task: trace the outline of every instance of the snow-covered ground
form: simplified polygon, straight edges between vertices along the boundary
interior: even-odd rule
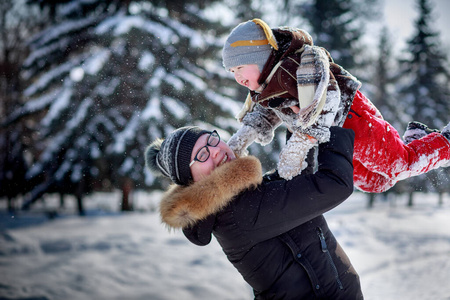
[[[157,204],[157,193],[150,195],[140,193],[135,196],[135,212],[122,214],[117,213],[119,196],[115,194],[98,194],[89,198],[86,203],[89,213],[84,217],[76,217],[72,201],[67,203],[68,208],[57,217],[50,220],[42,216],[41,210],[49,210],[56,206],[56,200],[37,207],[33,211],[10,216],[1,206],[0,221],[0,299],[32,299],[36,300],[57,299],[109,299],[149,299],[153,300],[192,299],[236,300],[253,298],[251,290],[228,261],[215,240],[207,247],[199,247],[189,243],[180,232],[170,232],[160,224],[158,215],[153,211]],[[394,201],[378,201],[372,210],[366,209],[366,195],[355,193],[350,199],[326,215],[328,221],[338,240],[346,251],[360,275],[365,298],[369,300],[431,300],[450,299],[450,196],[446,195],[443,206],[439,207],[436,195],[424,194],[416,196],[416,207],[406,208],[406,199],[400,197]]]

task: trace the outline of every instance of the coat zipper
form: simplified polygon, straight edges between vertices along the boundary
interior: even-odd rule
[[[331,266],[333,270],[335,277],[335,279],[340,289],[342,290],[344,289],[341,281],[336,267],[329,251],[328,250],[328,249],[324,235],[322,230],[321,227],[317,227],[317,233],[319,237],[321,245],[322,252],[326,254],[327,259]]]

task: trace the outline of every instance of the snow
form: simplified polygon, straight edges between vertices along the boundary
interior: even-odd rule
[[[139,70],[145,71],[153,65],[155,61],[155,57],[154,56],[151,52],[147,51],[143,51],[143,53],[139,61],[138,66]]]
[[[38,48],[39,47],[46,44],[50,41],[55,40],[62,36],[67,36],[76,31],[94,24],[98,21],[95,16],[91,16],[93,17],[88,17],[83,19],[75,20],[69,20],[62,23],[56,26],[52,26],[45,30],[45,32],[41,35],[39,35],[40,39],[34,42],[34,47]]]
[[[130,32],[133,28],[139,29],[153,36],[159,40],[162,44],[167,45],[174,44],[178,42],[179,38],[177,33],[169,28],[159,23],[147,20],[141,16],[127,16],[123,14],[116,14],[118,15],[109,18],[99,24],[96,28],[96,33],[101,35],[106,33],[112,29],[115,36],[120,36],[125,35]],[[199,38],[191,37],[191,45],[199,46]]]
[[[196,48],[203,48],[207,46],[206,40],[210,41],[208,42],[212,42],[215,40],[211,40],[211,37],[192,29],[184,24],[180,22],[173,19],[166,19],[165,22],[171,27],[181,36],[189,39],[190,40],[189,47]]]
[[[111,53],[109,49],[103,49],[101,50],[100,50],[91,57],[88,58],[84,63],[84,68],[86,72],[87,73],[91,75],[97,75],[98,73],[108,61],[110,57]],[[92,53],[96,50],[91,50]]]
[[[80,82],[84,77],[84,72],[83,68],[79,67],[73,68],[70,72],[69,76],[72,81],[76,82]]]
[[[72,88],[69,86],[65,85],[65,87],[61,94],[56,98],[54,100],[50,107],[49,111],[48,112],[44,118],[42,119],[41,124],[44,127],[49,127],[54,120],[57,120],[60,115],[61,112],[69,107],[71,99],[73,92]]]
[[[125,174],[134,167],[135,163],[131,157],[127,157],[124,161],[119,170],[120,174]]]
[[[78,1],[73,1],[67,4],[64,4],[60,6],[61,14],[66,15],[72,14],[73,13],[77,13],[82,9],[83,9],[82,5],[93,4],[94,4],[96,0],[76,0]]]
[[[141,117],[144,120],[150,120],[148,119],[153,118],[156,120],[161,120],[162,118],[162,113],[160,109],[160,99],[156,97],[152,97],[147,103],[147,105],[143,111]]]
[[[66,124],[64,128],[58,135],[53,138],[52,142],[45,150],[41,155],[42,155],[41,163],[37,163],[32,166],[28,172],[27,178],[32,178],[42,172],[43,164],[47,163],[52,160],[53,157],[55,157],[54,153],[56,153],[61,147],[61,145],[73,131],[77,129],[82,120],[86,118],[89,108],[93,105],[93,100],[89,98],[85,98],[80,105],[80,109],[76,113]],[[63,170],[63,167],[60,167],[60,170]]]
[[[242,103],[238,101],[236,101],[231,98],[222,96],[219,94],[213,91],[208,89],[205,93],[205,94],[210,101],[220,107],[222,111],[227,112],[234,116],[238,114],[241,109]]]
[[[64,90],[63,88],[58,88],[31,100],[27,101],[21,109],[15,111],[10,115],[10,119],[14,119],[20,116],[20,115],[24,115],[38,111],[46,107],[51,105],[55,99],[59,97],[63,94]]]
[[[88,56],[84,54],[71,59],[65,63],[61,64],[54,68],[50,71],[45,73],[44,75],[40,76],[38,80],[25,89],[24,94],[25,96],[29,97],[34,95],[40,91],[42,91],[46,89],[52,81],[55,81],[59,79],[70,72],[74,68],[80,65],[83,60]]]
[[[169,73],[166,73],[164,80],[166,82],[172,86],[177,90],[180,91],[184,88],[184,84],[182,80],[180,78]]]
[[[182,102],[181,101],[171,97],[163,96],[161,100],[162,104],[165,106],[169,113],[179,120],[181,120],[186,117],[188,111],[189,111],[186,105]]]
[[[148,90],[152,88],[156,88],[160,86],[161,82],[164,78],[166,76],[166,72],[163,67],[158,67],[153,73],[152,77],[150,79],[146,85],[146,90]]]
[[[121,214],[117,212],[121,198],[119,193],[98,193],[86,199],[87,217],[76,217],[74,207],[76,201],[66,201],[66,207],[57,218],[49,220],[43,216],[42,211],[55,209],[58,201],[57,197],[51,198],[45,206],[41,204],[28,213],[20,212],[15,215],[5,213],[5,207],[1,207],[0,224],[0,298],[25,299],[156,299],[161,300],[188,299],[253,299],[251,290],[228,261],[215,240],[209,246],[199,247],[189,243],[179,231],[170,232],[161,224],[156,210],[160,192],[148,193],[138,192],[133,195],[135,212]],[[437,194],[421,194],[414,208],[406,208],[407,197],[377,201],[373,209],[366,209],[367,194],[356,192],[345,202],[325,215],[330,226],[360,275],[365,299],[376,300],[406,300],[449,299],[450,251],[450,196],[445,194],[443,206],[437,206]],[[3,200],[0,205],[7,206]]]
[[[111,146],[111,149],[108,148],[107,152],[118,153],[118,154],[123,153],[125,152],[127,144],[134,138],[137,132],[137,128],[139,125],[140,115],[140,111],[135,111],[129,121],[126,125],[123,131],[117,133],[114,138],[114,141]]]
[[[174,70],[173,73],[174,74],[181,78],[182,78],[188,82],[197,89],[201,91],[205,91],[207,89],[207,85],[202,78],[198,77],[197,74],[189,72],[189,71],[181,69],[177,70]]]

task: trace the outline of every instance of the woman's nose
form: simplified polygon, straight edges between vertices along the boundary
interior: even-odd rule
[[[218,146],[214,147],[210,146],[209,148],[211,157],[214,158],[218,155],[218,152],[219,154],[221,150]]]

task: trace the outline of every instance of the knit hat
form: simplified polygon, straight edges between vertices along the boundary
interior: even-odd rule
[[[187,185],[191,183],[193,179],[190,169],[191,154],[195,144],[200,136],[210,132],[195,126],[186,126],[178,129],[171,133],[165,140],[161,139],[157,139],[147,147],[145,154],[146,166],[155,174],[165,176],[169,178],[175,183],[179,185]]]
[[[240,65],[249,64],[257,64],[260,72],[263,70],[264,66],[272,51],[272,47],[278,51],[277,43],[272,31],[266,23],[259,19],[253,19],[253,20],[241,23],[232,30],[226,41],[222,51],[223,64],[226,70]]]

